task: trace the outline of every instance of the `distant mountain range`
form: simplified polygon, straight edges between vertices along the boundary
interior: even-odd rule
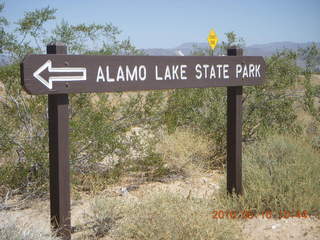
[[[244,48],[244,55],[249,56],[262,56],[267,57],[272,55],[278,51],[285,49],[293,50],[295,51],[300,48],[304,48],[309,46],[312,44],[311,42],[303,43],[287,42],[277,42],[262,44],[249,45]],[[199,43],[193,42],[187,42],[189,43],[184,43],[174,48],[157,48],[141,49],[147,54],[153,56],[173,56],[178,55],[178,51],[183,54],[187,56],[192,54],[195,49],[200,48],[204,49],[208,48],[208,43],[204,42]],[[10,62],[8,57],[0,53],[0,66],[6,65]],[[300,60],[298,60],[298,65],[302,66],[305,64]],[[319,49],[320,47],[320,42],[316,42]]]
[[[272,42],[274,43],[259,44],[251,45],[244,47],[244,55],[249,56],[263,56],[267,57],[272,55],[278,51],[285,49],[289,49],[295,51],[300,48],[304,48],[311,45],[311,42],[304,43],[286,42]],[[189,43],[184,43],[174,48],[162,49],[164,48],[159,48],[141,49],[149,55],[156,56],[173,55],[177,55],[177,51],[181,51],[185,55],[190,55],[195,48],[208,48],[208,43],[203,42],[199,43],[191,42],[187,42]],[[320,47],[320,42],[316,42],[317,46]]]

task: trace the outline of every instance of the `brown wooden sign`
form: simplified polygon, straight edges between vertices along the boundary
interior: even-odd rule
[[[31,94],[48,94],[49,135],[50,199],[51,224],[58,236],[65,240],[71,240],[70,186],[69,163],[69,107],[68,93],[95,92],[108,92],[187,88],[227,87],[227,189],[229,193],[242,194],[242,99],[243,85],[258,85],[264,83],[266,67],[262,57],[256,57],[242,56],[242,49],[234,48],[228,49],[228,56],[214,57],[200,56],[176,57],[160,56],[156,57],[150,56],[103,56],[81,55],[67,55],[67,47],[61,43],[52,43],[47,46],[47,55],[28,55],[21,64],[21,79],[24,89]]]
[[[108,56],[53,54],[49,55],[29,55],[24,59],[21,67],[22,71],[22,84],[25,90],[31,94],[58,94],[92,92],[108,92],[131,91],[164,89],[187,88],[198,88],[232,86],[258,85],[263,83],[265,76],[265,63],[263,57],[247,56]]]

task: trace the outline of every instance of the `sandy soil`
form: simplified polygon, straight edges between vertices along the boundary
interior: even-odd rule
[[[244,233],[248,238],[250,240],[254,240],[258,239],[265,240],[285,240],[289,239],[296,240],[300,239],[307,240],[316,240],[320,239],[320,223],[319,219],[315,218],[304,219],[294,218],[282,219],[278,220],[274,219],[263,219],[260,217],[255,219],[247,220],[243,223],[243,229]]]
[[[117,198],[122,198],[139,200],[148,194],[156,192],[168,192],[179,193],[185,196],[189,196],[205,197],[209,196],[220,187],[217,183],[222,176],[216,172],[215,174],[208,174],[200,176],[195,176],[184,179],[178,179],[167,182],[159,182],[147,183],[140,185],[130,184],[126,184],[115,186],[109,188],[101,194]],[[243,221],[237,220],[243,227],[243,234],[250,240],[262,239],[263,240],[283,239],[298,240],[315,240],[320,239],[320,220],[316,218],[302,219],[295,218],[285,219],[270,219],[254,218]],[[49,219],[49,200],[37,200],[32,202],[28,208],[20,210],[0,211],[0,221],[15,221],[20,226],[33,228],[39,230],[45,234],[49,234],[50,230]],[[72,200],[71,206],[72,210],[72,227],[85,226],[86,221],[85,215],[90,213],[90,206],[95,196],[82,195],[79,200]],[[82,228],[81,232],[77,229],[71,239],[80,239],[86,230]],[[111,238],[105,237],[101,239],[109,239]]]

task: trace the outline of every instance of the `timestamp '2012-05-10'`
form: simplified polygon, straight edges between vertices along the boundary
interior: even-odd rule
[[[306,210],[284,210],[274,211],[268,210],[260,212],[259,212],[252,210],[214,210],[211,212],[213,220],[214,219],[248,219],[257,218],[259,217],[265,219],[277,218],[281,219],[296,218],[306,219],[312,217],[310,216],[320,217],[310,213]]]

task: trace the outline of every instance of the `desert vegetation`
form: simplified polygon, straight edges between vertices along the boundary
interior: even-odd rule
[[[81,239],[99,239],[107,236],[118,239],[246,239],[241,233],[241,224],[231,219],[212,220],[213,209],[240,211],[247,208],[256,213],[271,211],[275,214],[282,210],[306,211],[319,219],[320,209],[320,99],[320,78],[316,70],[319,60],[320,49],[314,46],[294,52],[285,50],[265,59],[267,64],[267,79],[264,85],[244,88],[243,104],[244,196],[227,195],[223,174],[226,164],[226,88],[186,89],[129,93],[97,94],[70,94],[70,158],[73,199],[85,193],[96,198],[86,219],[86,231],[81,235]],[[7,30],[9,23],[4,17],[0,17],[0,51],[11,59],[9,63],[0,68],[0,212],[27,207],[29,202],[38,199],[48,199],[48,117],[46,96],[30,96],[23,91],[20,82],[20,62],[27,53],[44,53],[44,46],[53,41],[64,42],[68,47],[68,52],[75,54],[138,55],[145,54],[133,46],[129,40],[119,40],[120,30],[111,23],[74,25],[64,21],[58,23],[52,32],[46,32],[45,23],[55,19],[56,9],[48,7],[26,13],[16,24],[14,33]],[[204,197],[195,195],[190,191],[186,196],[180,193],[156,192],[144,195],[141,199],[101,197],[99,193],[130,178],[140,184],[187,179],[195,174],[199,175],[214,171],[222,176],[215,192]],[[9,220],[0,226],[0,239],[50,239],[28,229],[22,229]],[[226,33],[227,41],[220,45],[220,51],[224,51],[231,45],[243,45],[244,41],[232,32]],[[195,49],[193,55],[206,55],[213,54],[208,49]],[[296,61],[298,56],[305,60],[306,68],[298,67]],[[8,203],[14,198],[16,203]],[[5,7],[2,3],[0,11]]]

